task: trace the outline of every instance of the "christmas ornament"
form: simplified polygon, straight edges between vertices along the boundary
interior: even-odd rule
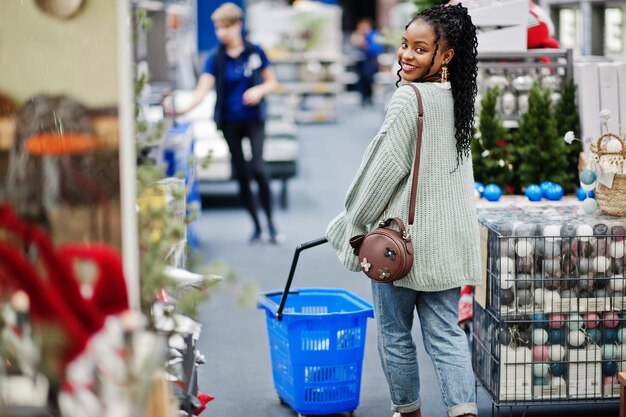
[[[532,359],[533,357],[533,361],[547,361],[549,356],[549,348],[545,345],[535,345],[532,350],[533,354]]]
[[[583,184],[581,183],[580,185],[583,190],[589,193],[595,189],[597,184],[597,181],[593,183],[588,185],[587,184]]]
[[[535,184],[531,184],[526,187],[526,189],[524,192],[525,196],[531,201],[541,201],[542,197],[542,192],[541,187]]]
[[[599,324],[599,318],[598,314],[594,312],[589,312],[591,313],[585,313],[581,316],[583,317],[583,322],[586,329],[596,328]]]
[[[532,335],[532,340],[534,345],[544,345],[548,340],[548,333],[546,330],[542,329],[534,329]]]
[[[549,329],[548,330],[548,343],[555,345],[564,342],[564,340],[566,333],[563,332],[559,329],[551,328]]]
[[[616,374],[618,370],[618,366],[616,362],[603,362],[602,366],[603,374],[608,376],[612,376]]]
[[[576,231],[576,236],[578,236],[582,242],[587,242],[589,237],[593,236],[593,228],[590,226],[586,224],[583,224],[579,225]]]
[[[562,362],[557,362],[550,364],[550,373],[555,377],[561,377],[565,374],[565,370],[566,368],[564,363]]]
[[[532,241],[528,239],[524,239],[522,238],[516,243],[515,248],[515,252],[516,252],[518,256],[524,257],[532,255],[534,249]]]
[[[479,193],[480,197],[483,197],[485,186],[480,182],[475,182],[474,185],[474,189]]]
[[[587,338],[591,341],[592,344],[599,345],[602,343],[602,333],[600,329],[596,328],[591,328],[593,329],[586,329],[587,334]]]
[[[504,327],[498,329],[498,333],[497,334],[499,343],[505,346],[509,346],[511,342],[511,335],[508,328]]]
[[[505,91],[501,97],[502,111],[504,116],[511,116],[515,113],[516,109],[516,103],[517,101],[515,95],[509,91]]]
[[[608,384],[613,385],[618,384],[618,379],[616,375],[608,375],[603,378],[603,384],[607,385]]]
[[[534,297],[535,303],[541,306],[544,304],[546,291],[544,288],[535,288],[534,293]]]
[[[568,316],[567,326],[569,330],[579,330],[582,328],[583,322],[583,317],[576,313],[573,313]]]
[[[612,238],[615,242],[619,242],[623,241],[625,236],[626,236],[626,229],[624,226],[618,225],[617,226],[613,226],[611,229],[611,233],[614,237]]]
[[[618,241],[620,242],[611,242],[609,248],[609,252],[612,258],[623,258],[625,253],[625,248],[626,246],[623,241]]]
[[[611,139],[606,145],[606,150],[609,152],[620,152],[622,151],[622,147],[621,142],[617,139]]]
[[[581,183],[586,185],[590,185],[594,183],[597,179],[596,173],[592,170],[590,169],[586,169],[581,172],[579,179],[580,178]]]
[[[512,273],[508,272],[501,272],[500,275],[500,284],[501,288],[505,289],[509,289],[512,288],[515,281],[514,276]]]
[[[554,185],[554,183],[550,181],[544,181],[540,183],[540,187],[542,191],[542,195],[543,197],[547,197],[547,191],[550,187]]]
[[[610,266],[610,259],[604,256],[598,256],[592,259],[592,268],[594,272],[600,273],[604,273],[608,270]]]
[[[618,332],[613,328],[605,328],[602,332],[602,336],[604,344],[613,344],[617,342],[618,340]]]
[[[534,312],[532,316],[533,323],[532,324],[534,328],[545,329],[549,328],[548,327],[548,317],[545,313],[539,312]]]
[[[569,332],[567,337],[568,343],[570,346],[574,347],[578,347],[582,346],[585,340],[585,336],[583,332],[579,330],[574,330]]]
[[[545,363],[534,363],[533,366],[533,375],[537,378],[543,378],[547,376],[549,372],[549,365]],[[548,383],[546,379],[545,382],[542,382],[541,385],[547,385]]]
[[[519,307],[523,307],[531,303],[532,299],[530,290],[519,290],[517,293],[517,303]]]
[[[561,299],[568,299],[577,298],[577,295],[575,290],[570,289],[566,289],[561,292]],[[573,279],[572,281],[574,282],[577,280]]]
[[[531,288],[532,284],[532,279],[530,274],[524,273],[518,273],[515,279],[516,288],[519,290],[525,290]]]
[[[499,200],[502,195],[502,189],[496,184],[491,183],[491,184],[486,185],[484,190],[483,195],[488,201],[492,201],[494,202]]]
[[[560,306],[561,301],[560,294],[556,291],[546,291],[545,295],[544,296],[544,304],[543,302],[544,310],[547,314],[548,313],[552,312],[555,308],[555,307]]]
[[[511,304],[514,300],[515,299],[513,291],[510,289],[502,289],[500,293],[500,301],[503,306],[507,306]]]
[[[552,361],[558,361],[563,360],[563,359],[565,355],[565,348],[559,344],[555,344],[557,345],[552,345],[549,347],[548,354],[548,358]]]
[[[576,195],[579,201],[584,201],[587,197],[587,193],[582,187],[578,187],[576,193]]]
[[[596,202],[598,201],[593,198],[586,198],[582,203],[583,211],[587,214],[592,214],[596,212],[598,208],[598,203]]]
[[[559,313],[552,313],[548,315],[549,323],[549,327],[557,329],[563,327],[563,326],[565,322],[565,318],[563,314]]]
[[[514,263],[513,259],[504,256],[499,258],[496,262],[496,267],[498,271],[502,273],[513,272],[513,267]]]
[[[615,359],[617,354],[617,349],[615,345],[611,344],[605,344],[601,346],[601,349],[602,359],[608,361]]]
[[[564,195],[564,191],[562,186],[558,184],[554,184],[546,188],[545,196],[548,200],[552,201],[556,201],[560,200],[563,196]]]

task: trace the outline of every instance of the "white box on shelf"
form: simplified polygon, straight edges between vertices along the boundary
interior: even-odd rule
[[[564,313],[573,312],[579,312],[579,299],[572,297],[570,298],[562,298],[559,302],[555,303],[555,308],[559,308],[554,312],[566,312]]]
[[[617,384],[603,384],[603,397],[608,398],[614,398],[620,397],[620,385],[619,383]]]
[[[527,50],[527,28],[526,24],[522,24],[498,29],[494,28],[478,28],[477,38],[478,42],[478,51],[483,53],[488,52],[523,52]]]
[[[533,399],[561,399],[566,398],[567,391],[566,389],[567,385],[565,383],[558,385],[553,385],[550,380],[550,383],[546,385],[533,386]]]
[[[620,120],[620,111],[618,75],[617,67],[612,63],[598,63],[598,68],[600,95],[600,108],[609,110],[612,116],[607,122],[609,131],[617,133],[619,132]]]
[[[626,62],[618,62],[613,64],[615,65],[618,77],[618,90],[620,107],[619,122],[622,127],[626,126]]]
[[[510,26],[523,24],[526,25],[528,17],[528,2],[524,0],[510,0],[508,1],[500,1],[481,7],[470,8],[469,13],[471,16],[473,24],[478,27],[485,26]]]
[[[600,104],[599,75],[597,64],[591,63],[576,63],[574,66],[574,79],[577,86],[579,111],[580,115],[581,131],[581,138],[591,137],[593,139],[597,139],[601,133],[600,128],[600,118],[599,120]]]
[[[568,392],[570,398],[598,398],[602,396],[602,379],[601,356],[601,351],[598,345],[581,349],[569,349],[568,354]]]
[[[513,400],[528,400],[532,399],[532,393],[531,389],[532,385],[532,351],[528,348],[520,347],[516,348],[510,347],[501,347],[500,383],[499,387],[500,395],[500,400],[508,401]]]

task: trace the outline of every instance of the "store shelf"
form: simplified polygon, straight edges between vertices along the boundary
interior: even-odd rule
[[[572,80],[573,74],[573,53],[571,49],[530,49],[523,52],[497,53],[493,52],[481,53],[478,54],[478,61],[479,68],[486,69],[523,69],[546,68],[564,68],[565,72],[565,77]],[[538,60],[545,57],[552,58],[552,62],[542,62]]]

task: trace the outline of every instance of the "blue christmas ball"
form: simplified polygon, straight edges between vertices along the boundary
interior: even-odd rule
[[[604,344],[612,344],[617,343],[618,338],[618,334],[616,329],[614,328],[604,328],[602,332],[603,340]]]
[[[595,182],[597,178],[596,173],[592,170],[588,169],[584,169],[581,173],[579,178],[581,183],[586,185],[590,185],[594,183]]]
[[[483,195],[487,200],[492,201],[498,201],[502,195],[502,189],[496,184],[491,183],[487,185],[486,185],[484,189]]]
[[[532,314],[532,320],[533,320],[532,324],[534,328],[547,329],[548,327],[548,318],[546,314],[542,312],[536,312]]]
[[[587,197],[594,198],[595,198],[595,192],[592,188],[592,190],[587,191]]]
[[[606,376],[611,376],[616,374],[618,369],[618,366],[616,362],[604,362],[602,366],[603,374]]]
[[[546,197],[547,189],[554,184],[553,182],[549,181],[544,181],[540,183],[540,186],[542,191],[543,197]]]
[[[542,190],[540,186],[535,184],[531,184],[526,187],[526,189],[524,193],[527,198],[531,201],[540,201],[542,198]]]
[[[588,194],[587,193],[582,187],[578,187],[576,193],[576,195],[579,201],[584,201]]]
[[[565,340],[565,333],[560,330],[562,329],[549,329],[548,332],[548,342],[551,344],[559,344],[564,342]]]
[[[555,377],[559,377],[564,375],[565,371],[566,368],[564,363],[562,362],[555,362],[551,364],[550,365],[550,370],[551,374]]]
[[[474,188],[480,195],[480,197],[483,197],[485,187],[483,183],[479,182],[475,182],[474,184]]]
[[[562,186],[558,184],[553,184],[553,185],[547,188],[545,193],[545,197],[549,200],[553,201],[557,201],[561,199],[564,195],[564,191]]]
[[[602,344],[602,332],[597,328],[590,328],[586,330],[591,340],[594,344],[598,345]]]

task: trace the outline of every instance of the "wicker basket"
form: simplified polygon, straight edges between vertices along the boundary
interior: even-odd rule
[[[611,165],[615,173],[611,189],[599,183],[596,189],[595,194],[598,205],[601,210],[608,214],[619,216],[626,216],[626,142],[619,136],[611,132],[603,134],[599,137],[595,145],[590,148],[595,157],[595,163],[601,165]],[[606,148],[606,144],[610,139],[615,139],[619,140],[622,146],[621,151],[615,152],[609,152]],[[620,171],[618,167],[622,167]]]

